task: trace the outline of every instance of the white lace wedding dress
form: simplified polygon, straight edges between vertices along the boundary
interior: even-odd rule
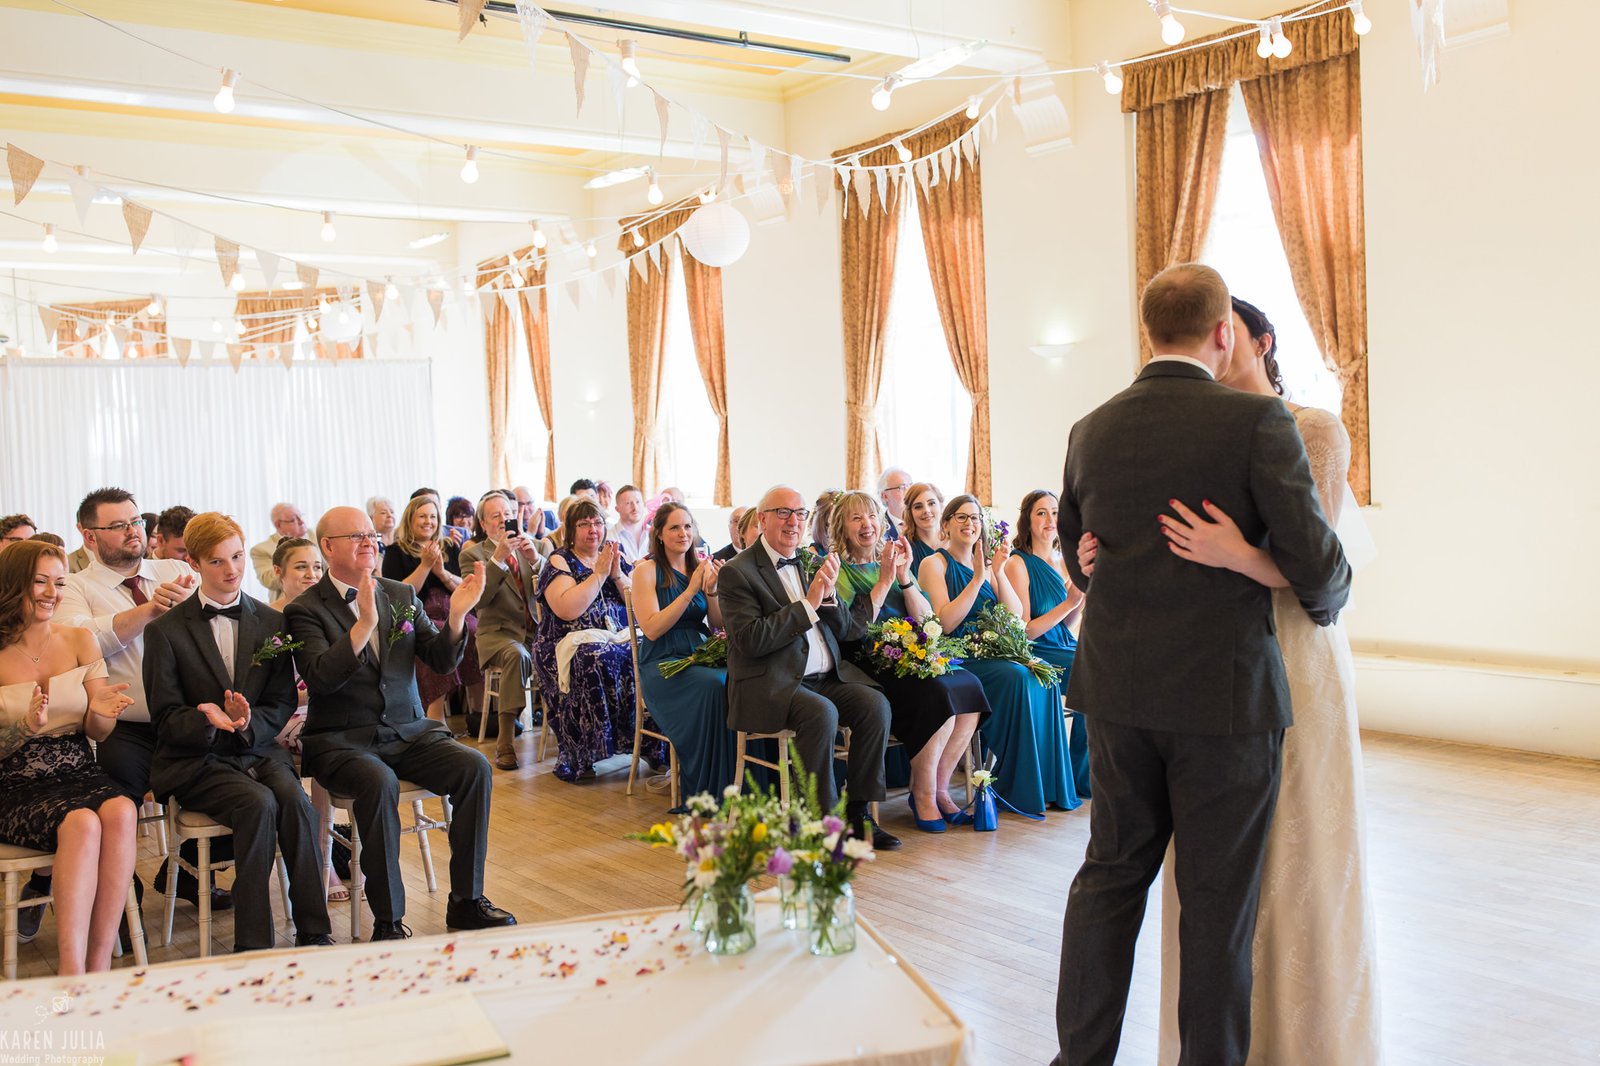
[[[1289,589],[1276,589],[1272,598],[1277,631],[1290,687],[1294,724],[1286,732],[1280,793],[1268,840],[1253,951],[1254,972],[1249,1063],[1267,1066],[1369,1066],[1382,1060],[1373,912],[1365,871],[1364,792],[1351,651],[1343,624],[1320,628],[1311,621]],[[1294,411],[1325,513],[1337,528],[1348,493],[1349,438],[1337,417],[1317,408],[1301,408]],[[1163,877],[1160,1064],[1170,1066],[1178,1061],[1177,995],[1179,905],[1171,876]]]

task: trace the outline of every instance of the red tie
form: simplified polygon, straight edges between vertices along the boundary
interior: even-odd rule
[[[130,592],[132,598],[136,606],[142,606],[149,602],[147,597],[139,586],[139,578],[136,576],[128,578],[121,582]]]

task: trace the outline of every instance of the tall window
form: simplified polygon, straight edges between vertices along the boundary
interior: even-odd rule
[[[697,361],[690,324],[679,242],[670,241],[674,267],[669,284],[658,423],[661,449],[660,462],[667,483],[681,488],[691,505],[712,505],[714,497],[719,423],[711,407]]]
[[[531,349],[526,331],[519,297],[516,308],[511,313],[513,332],[510,375],[508,384],[507,453],[514,484],[538,486],[538,493],[543,491],[548,439],[533,381],[530,358]],[[537,300],[538,292],[531,294]]]
[[[1278,360],[1288,398],[1299,404],[1318,407],[1339,415],[1341,407],[1341,388],[1334,373],[1328,369],[1301,310],[1275,219],[1256,142],[1240,88],[1232,87],[1226,143],[1221,167],[1215,212],[1201,259],[1224,276],[1232,293],[1260,308],[1277,328]]]
[[[908,185],[902,188],[898,243],[887,324],[885,362],[877,407],[885,465],[904,466],[918,481],[932,481],[947,497],[964,490],[970,440],[971,402],[955,371],[938,312],[914,193]]]

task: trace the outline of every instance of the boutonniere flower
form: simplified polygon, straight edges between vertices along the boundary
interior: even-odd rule
[[[417,615],[418,608],[414,605],[392,608],[392,623],[388,638],[388,644],[392,646],[406,636],[412,634],[415,629],[414,621]]]
[[[803,578],[802,585],[809,586],[812,580],[824,562],[824,556],[808,545],[801,548],[798,553],[800,559]]]
[[[302,646],[302,642],[292,640],[286,633],[278,632],[267,638],[257,650],[252,654],[251,666],[259,666],[269,662],[281,655],[292,652]]]

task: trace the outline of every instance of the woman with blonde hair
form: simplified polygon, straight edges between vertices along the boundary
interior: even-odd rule
[[[444,534],[439,497],[425,493],[409,499],[399,520],[394,543],[382,556],[382,577],[411,584],[426,615],[439,626],[448,624],[450,595],[461,583],[458,544]],[[480,698],[483,679],[476,652],[476,617],[468,613],[466,620],[466,651],[457,669],[447,674],[438,674],[419,660],[416,665],[418,692],[430,718],[444,721],[446,699],[457,686],[469,686]]]

